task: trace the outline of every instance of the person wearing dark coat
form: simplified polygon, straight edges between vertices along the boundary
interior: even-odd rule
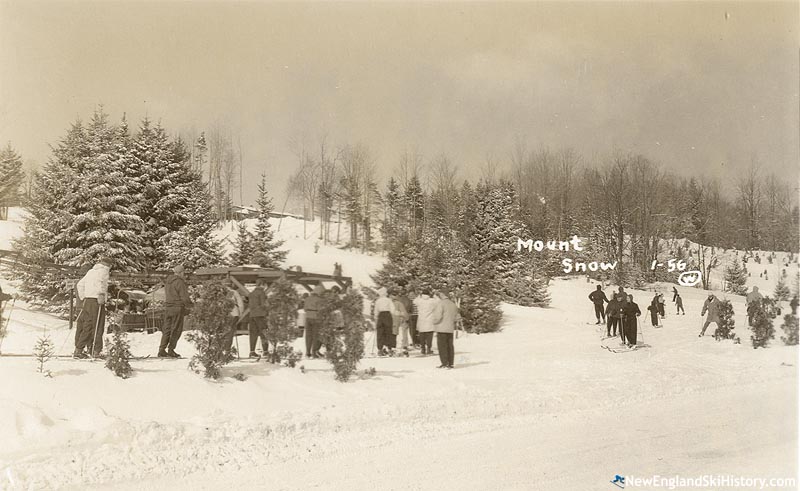
[[[185,279],[185,267],[181,264],[172,269],[174,273],[165,279],[165,311],[162,329],[162,336],[157,357],[163,357],[181,358],[179,354],[174,351],[183,330],[184,316],[193,305],[188,294],[188,288]]]
[[[605,294],[602,290],[602,286],[598,284],[596,290],[589,294],[589,299],[593,302],[596,316],[597,320],[596,324],[606,323],[604,304],[609,302]]]
[[[630,346],[636,346],[637,342],[637,338],[638,318],[641,314],[639,307],[633,300],[633,295],[627,295],[627,301],[623,309],[623,321],[624,327],[622,336],[624,341]]]
[[[671,300],[675,303],[676,302],[679,295],[677,288],[674,285],[673,287],[673,300]]]
[[[622,304],[619,299],[619,295],[615,295],[608,303],[606,307],[607,329],[607,335],[608,337],[617,335],[617,329],[622,327],[620,323]]]
[[[797,315],[798,305],[799,301],[798,300],[798,296],[796,293],[791,300],[790,302],[790,306],[792,313],[792,315]]]
[[[259,279],[256,284],[255,288],[248,294],[249,319],[248,326],[249,336],[250,358],[258,358],[256,351],[256,347],[259,337],[261,338],[262,354],[265,358],[268,354],[267,323],[266,293],[264,289],[265,279]]]
[[[316,358],[319,356],[315,349],[320,325],[320,321],[318,312],[322,309],[324,300],[323,295],[326,290],[322,284],[318,284],[306,300],[304,304],[304,308],[306,315],[304,334],[306,351],[306,358]]]
[[[651,322],[653,327],[657,327],[659,323],[659,304],[658,302],[659,298],[657,293],[653,298],[650,305],[648,307],[648,311],[650,312]]]
[[[682,297],[678,294],[675,301],[676,305],[677,311],[676,315],[681,314],[685,315],[685,312],[683,306]]]

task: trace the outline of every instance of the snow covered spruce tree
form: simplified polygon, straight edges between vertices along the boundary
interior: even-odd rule
[[[774,333],[773,320],[776,316],[776,306],[774,300],[769,297],[764,297],[755,309],[751,329],[752,332],[751,339],[754,349],[760,347],[766,347],[769,341],[774,338]]]
[[[519,209],[516,198],[516,192],[510,183],[502,183],[495,186],[479,186],[474,229],[470,242],[478,261],[494,265],[493,280],[506,301],[527,306],[547,306],[550,300],[544,275],[537,260],[517,251],[517,239],[527,239],[529,232],[519,218]]]
[[[278,364],[282,359],[290,362],[297,357],[290,343],[297,338],[296,326],[297,314],[299,303],[299,297],[292,283],[283,276],[270,285],[266,301],[268,316],[267,320],[268,324],[267,339],[274,349],[269,362]]]
[[[781,339],[787,345],[798,345],[798,317],[792,313],[784,315],[784,321],[782,328],[785,334]]]
[[[22,171],[22,159],[12,147],[9,142],[4,148],[0,149],[0,220],[7,220],[8,207],[17,205],[19,201],[19,189],[26,174]]]
[[[242,221],[238,223],[236,239],[234,243],[234,248],[228,259],[228,263],[232,266],[239,266],[252,263],[253,253],[254,252],[253,243],[254,238],[252,233],[248,231],[246,223]]]
[[[108,354],[106,360],[105,367],[112,371],[115,375],[124,379],[129,378],[132,372],[132,368],[129,361],[132,355],[130,351],[130,347],[126,332],[117,325],[114,330],[111,341],[108,345]]]
[[[718,341],[725,339],[729,339],[737,341],[738,337],[733,332],[735,326],[734,311],[730,300],[725,299],[725,300],[720,301],[719,314],[720,321],[714,333],[714,338]]]
[[[355,371],[364,354],[364,336],[365,328],[363,316],[363,299],[362,295],[353,290],[349,290],[341,299],[332,293],[326,298],[321,317],[327,319],[320,331],[323,343],[326,348],[326,359],[333,365],[336,381],[347,382]],[[336,317],[337,310],[341,312],[343,327],[337,326]]]
[[[189,368],[198,373],[202,370],[206,378],[219,379],[221,375],[221,367],[233,360],[233,355],[229,341],[229,324],[228,315],[234,304],[226,286],[221,281],[212,281],[203,285],[200,290],[199,300],[195,303],[190,316],[192,323],[196,330],[187,334],[187,339],[195,345],[197,352],[190,361]]]
[[[266,186],[266,176],[262,174],[261,181],[258,185],[258,197],[256,202],[258,209],[258,213],[257,220],[252,242],[252,263],[257,264],[264,268],[278,268],[286,257],[287,251],[278,249],[282,246],[283,241],[277,240],[274,235],[269,219],[274,208]]]
[[[746,283],[747,279],[747,274],[743,269],[737,256],[730,265],[725,267],[725,273],[726,291],[738,295],[743,295],[747,293]]]
[[[774,293],[774,298],[778,301],[788,301],[790,296],[790,290],[783,276],[780,276],[776,285]]]

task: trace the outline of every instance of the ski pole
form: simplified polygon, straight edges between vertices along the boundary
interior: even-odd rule
[[[98,331],[100,324],[100,320],[102,316],[102,309],[104,308],[104,304],[102,305],[100,304],[99,299],[97,299],[98,303],[98,308],[96,320],[96,325],[94,331],[94,335],[92,339],[91,348],[91,355],[93,359],[95,356],[95,343],[98,335]]]

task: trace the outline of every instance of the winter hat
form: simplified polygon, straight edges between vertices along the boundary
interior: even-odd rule
[[[386,288],[385,287],[381,287],[378,291],[378,295],[381,296],[386,296],[387,294],[388,293]]]

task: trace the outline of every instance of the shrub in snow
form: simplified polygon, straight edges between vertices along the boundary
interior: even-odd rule
[[[113,336],[109,345],[105,367],[112,371],[115,375],[124,379],[128,378],[132,372],[132,368],[129,362],[131,356],[129,342],[127,338],[127,333],[117,326],[115,326]]]
[[[238,372],[232,377],[235,379],[239,381],[244,381],[247,379],[246,375],[240,372]]]
[[[233,360],[233,353],[229,343],[229,313],[234,305],[234,300],[230,297],[228,288],[221,281],[213,281],[206,284],[200,289],[199,298],[195,303],[190,316],[192,323],[196,330],[187,334],[187,339],[195,345],[197,352],[190,361],[189,367],[198,374],[202,368],[205,378],[218,379],[221,375],[221,367]]]
[[[302,352],[295,350],[289,343],[282,343],[277,346],[272,363],[280,363],[284,366],[294,368],[299,360],[302,359]]]
[[[273,363],[278,363],[282,360],[293,359],[292,368],[298,358],[291,346],[291,342],[297,337],[296,325],[299,302],[299,297],[292,283],[285,278],[281,277],[270,285],[266,301],[268,316],[267,340],[274,348],[269,361]]]
[[[38,364],[37,371],[44,374],[46,376],[50,377],[52,376],[50,371],[44,369],[45,364],[51,359],[55,351],[54,346],[49,336],[46,333],[40,337],[39,337],[33,349],[33,353]]]
[[[728,299],[720,301],[719,312],[720,321],[714,333],[714,338],[718,341],[724,339],[730,339],[738,341],[738,337],[733,332],[735,326],[734,313],[733,307],[730,301]]]
[[[774,338],[774,333],[773,320],[776,316],[777,310],[774,300],[769,297],[764,297],[756,306],[754,310],[753,321],[751,328],[752,332],[751,339],[754,349],[760,347],[766,347],[769,341]]]
[[[364,336],[363,297],[351,289],[341,299],[333,293],[328,294],[323,305],[318,314],[320,321],[320,338],[326,350],[326,359],[333,365],[336,379],[344,383],[355,373],[356,368],[364,353]],[[341,312],[342,327],[337,320],[337,311]]]
[[[788,301],[790,296],[790,291],[788,286],[785,281],[784,277],[780,277],[777,283],[775,288],[774,295],[775,299],[779,301]]]
[[[781,338],[785,345],[798,345],[798,317],[792,314],[788,314],[784,316],[784,322],[782,328],[785,334],[786,335]]]

